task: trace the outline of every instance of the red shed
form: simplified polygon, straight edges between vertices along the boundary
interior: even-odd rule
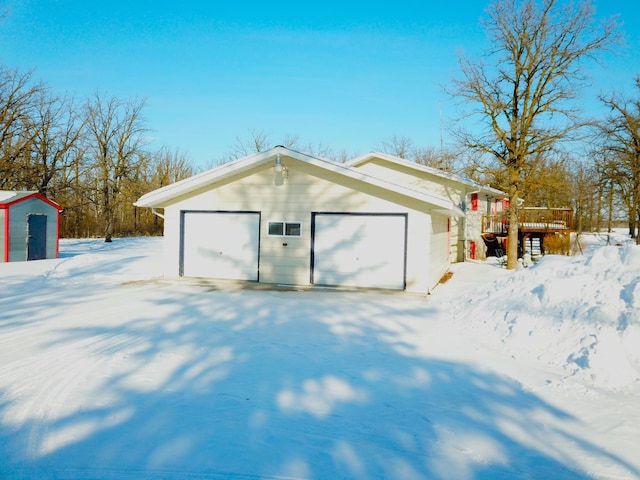
[[[0,191],[0,246],[2,250],[1,261],[6,262],[57,258],[59,254],[59,216],[62,209],[58,204],[36,192],[28,191]]]

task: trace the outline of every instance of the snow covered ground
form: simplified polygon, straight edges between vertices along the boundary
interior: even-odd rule
[[[111,245],[98,240],[63,240],[60,259],[0,265],[0,478],[201,479],[309,479],[537,479],[640,479],[640,249],[617,237],[622,246],[598,246],[605,238],[592,236],[580,257],[547,256],[534,267],[512,272],[486,261],[453,265],[453,277],[428,297],[398,293],[238,288],[232,284],[159,279],[160,238],[116,239]]]

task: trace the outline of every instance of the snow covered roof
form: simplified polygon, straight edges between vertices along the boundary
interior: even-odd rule
[[[37,192],[31,191],[10,191],[2,190],[0,193],[0,203],[10,203],[12,202],[33,194]]]
[[[0,208],[6,208],[11,205],[27,199],[29,198],[36,197],[48,203],[59,210],[62,210],[62,207],[53,201],[43,196],[36,191],[22,191],[4,190],[0,190]]]
[[[399,157],[384,153],[375,151],[355,158],[347,163],[348,166],[356,168],[375,158],[381,159],[394,164],[403,166],[413,170],[425,173],[463,185],[469,190],[477,191],[487,193],[500,197],[508,195],[504,192],[486,185],[483,185],[470,179],[457,174],[413,162]]]
[[[277,146],[272,149],[245,157],[209,170],[150,192],[139,198],[135,205],[139,207],[153,207],[162,208],[169,204],[175,199],[226,179],[249,171],[259,166],[271,163],[277,155],[285,156],[313,166],[351,179],[365,184],[374,186],[421,201],[434,207],[438,211],[453,216],[464,217],[464,212],[447,198],[432,193],[420,188],[396,184],[380,178],[366,174],[348,165],[338,163],[303,153],[281,146]]]

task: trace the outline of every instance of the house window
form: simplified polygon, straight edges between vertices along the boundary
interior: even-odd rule
[[[269,222],[268,227],[268,232],[269,236],[278,236],[297,237],[301,236],[301,222]]]
[[[478,193],[472,193],[471,196],[471,210],[473,211],[477,211],[478,209]]]

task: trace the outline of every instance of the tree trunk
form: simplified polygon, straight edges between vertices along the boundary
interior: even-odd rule
[[[635,238],[635,243],[636,245],[640,245],[640,232],[638,227],[640,226],[640,210],[636,206],[635,211],[635,219],[633,225],[632,239],[633,238]]]
[[[632,200],[632,211],[630,217],[633,223],[632,226],[632,233],[631,237],[636,239],[636,245],[640,245],[640,231],[637,231],[640,224],[640,178],[636,178],[636,181],[634,187],[634,192]],[[635,176],[640,177],[637,171]]]
[[[607,232],[610,233],[612,232],[613,214],[613,204],[614,196],[613,187],[609,187],[608,207],[607,228]]]
[[[518,167],[510,167],[509,207],[508,212],[508,220],[509,224],[508,231],[507,262],[506,269],[515,269],[517,266],[519,241],[518,237],[519,223],[518,214],[519,192],[518,187],[519,175],[520,173]]]
[[[604,188],[602,184],[602,182],[601,181],[598,187],[597,201],[596,212],[596,231],[599,233],[602,222],[601,216],[602,210],[602,199],[604,192],[603,193]]]
[[[114,213],[112,212],[105,212],[107,219],[106,217],[105,238],[105,242],[112,242],[112,238],[114,229]]]

